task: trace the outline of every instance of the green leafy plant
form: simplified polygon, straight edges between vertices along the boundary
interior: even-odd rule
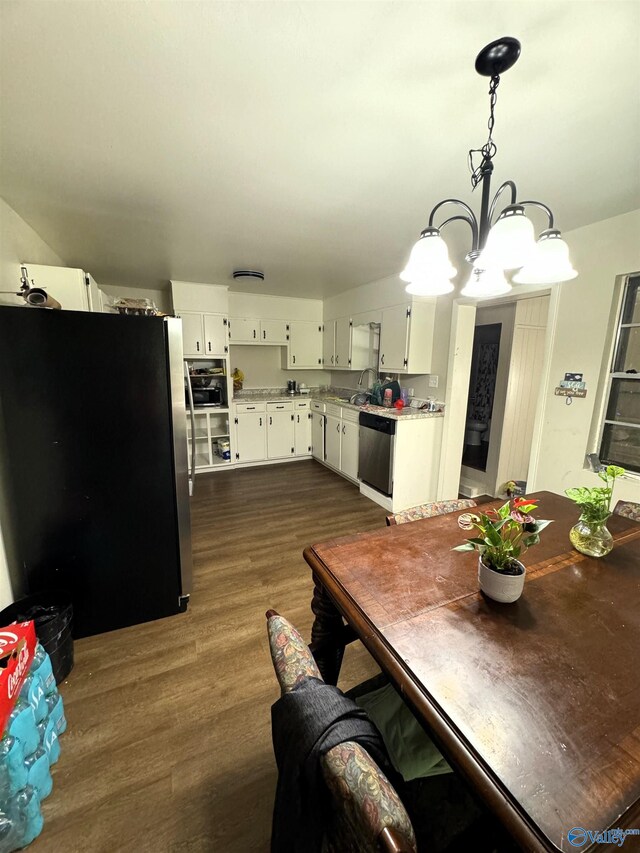
[[[569,488],[564,493],[581,508],[581,519],[589,524],[597,524],[606,522],[611,513],[611,503],[615,479],[625,473],[625,469],[614,465],[608,465],[597,476],[606,484],[602,486]]]
[[[458,525],[465,530],[476,530],[479,535],[470,538],[463,544],[452,549],[458,551],[478,551],[484,564],[498,571],[506,573],[515,573],[514,563],[527,548],[539,543],[541,531],[552,522],[548,520],[534,519],[530,513],[538,508],[535,499],[522,498],[518,497],[495,510],[491,509],[484,513],[465,513],[458,518]]]

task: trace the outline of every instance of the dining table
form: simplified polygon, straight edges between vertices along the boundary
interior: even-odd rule
[[[607,842],[630,851],[640,851],[640,523],[614,513],[606,523],[614,539],[613,551],[597,560],[574,550],[568,532],[579,518],[579,507],[566,497],[543,491],[535,493],[536,517],[552,520],[537,544],[520,556],[527,569],[523,594],[516,602],[502,605],[478,591],[478,554],[451,550],[472,534],[459,528],[459,511],[318,543],[303,550],[314,579],[312,645],[323,678],[337,684],[345,643],[356,637],[363,643],[450,763],[500,821],[523,851],[566,851],[603,849]],[[464,512],[484,512],[505,502],[495,501]]]

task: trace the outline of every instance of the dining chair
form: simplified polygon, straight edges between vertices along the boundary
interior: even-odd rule
[[[640,503],[620,500],[617,503],[614,509],[614,514],[629,518],[636,521],[640,521]]]
[[[386,522],[387,526],[407,523],[422,519],[449,513],[464,509],[476,507],[476,502],[470,499],[455,499],[457,500],[437,501],[428,503],[413,507],[403,511],[386,516]]]
[[[417,853],[416,841],[411,821],[396,791],[370,755],[358,743],[347,741],[334,747],[324,754],[320,760],[322,776],[333,805],[331,821],[327,827],[322,850],[326,853]],[[266,612],[269,643],[272,660],[282,694],[290,692],[306,678],[322,679],[312,654],[299,633],[289,621],[272,609]]]

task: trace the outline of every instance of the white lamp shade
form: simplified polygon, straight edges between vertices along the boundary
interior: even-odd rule
[[[413,281],[408,284],[405,289],[407,293],[419,296],[437,296],[449,293],[454,290],[454,285],[448,278],[443,276],[439,277],[424,277]]]
[[[518,268],[527,264],[534,253],[536,248],[533,225],[520,209],[513,212],[504,212],[490,230],[484,250],[484,254],[492,266],[505,270]]]
[[[402,281],[410,282],[427,277],[432,278],[438,277],[450,279],[455,276],[457,271],[451,264],[446,243],[438,234],[431,233],[423,236],[417,241],[412,250],[406,267],[400,275]]]
[[[537,243],[535,252],[530,262],[513,276],[514,282],[521,284],[552,284],[570,280],[577,277],[578,273],[573,267],[569,257],[569,248],[563,239],[558,234],[544,237]]]
[[[497,296],[505,294],[511,291],[512,287],[505,277],[503,271],[495,268],[483,270],[476,267],[472,272],[468,282],[462,290],[461,295],[469,297],[481,298]]]

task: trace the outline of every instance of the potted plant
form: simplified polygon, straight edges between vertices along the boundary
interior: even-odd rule
[[[453,550],[460,551],[475,551],[479,552],[478,569],[478,578],[481,590],[489,597],[498,602],[508,603],[516,601],[523,592],[526,570],[519,558],[525,550],[540,541],[540,533],[551,521],[536,519],[530,513],[538,508],[535,499],[518,497],[495,510],[491,509],[484,513],[465,513],[458,518],[458,525],[465,530],[476,530],[478,534]]]
[[[615,479],[625,473],[625,469],[614,465],[609,465],[598,473],[598,477],[604,482],[604,486],[570,488],[565,491],[566,495],[580,507],[581,513],[578,522],[571,530],[569,535],[572,545],[580,552],[589,556],[602,557],[609,553],[613,547],[613,538],[607,528],[606,523],[611,514],[611,503]]]

